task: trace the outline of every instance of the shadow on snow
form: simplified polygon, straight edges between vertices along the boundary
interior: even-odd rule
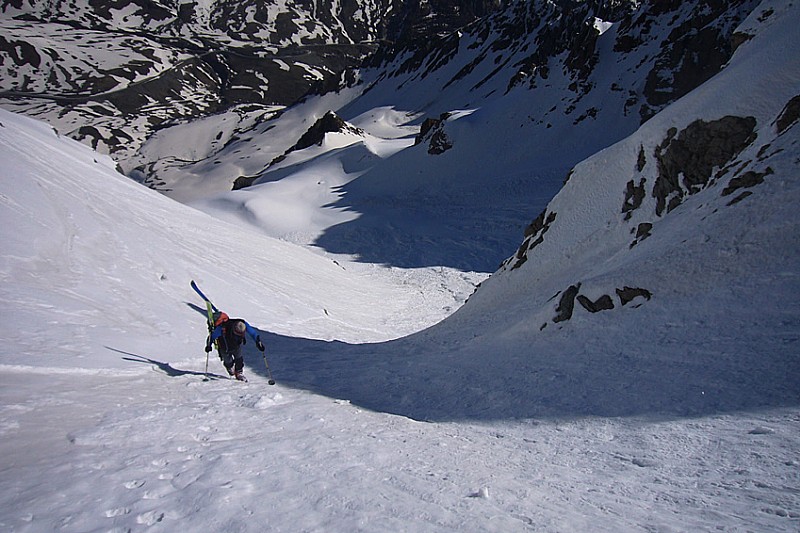
[[[375,158],[363,149],[340,153],[339,157],[345,173],[364,173],[338,188],[339,200],[325,207],[358,213],[355,219],[327,228],[314,244],[331,253],[353,255],[365,262],[407,268],[443,266],[465,271],[494,272],[502,260],[514,252],[524,237],[524,230],[560,189],[566,168],[527,170],[511,173],[493,168],[491,163],[483,162],[483,167],[489,166],[488,175],[495,177],[488,185],[482,169],[471,169],[480,179],[458,174],[464,163],[451,167],[458,154],[453,154],[449,160],[438,160],[421,170],[413,150],[405,150],[392,156],[380,165],[370,168],[369,160]],[[290,175],[291,169],[280,169]]]
[[[106,349],[129,356],[127,357],[122,357],[123,360],[150,365],[167,375],[171,377],[192,376],[203,376],[212,379],[230,379],[226,376],[214,374],[210,369],[208,373],[195,371],[178,369],[168,363],[150,358],[140,355],[127,352],[107,346],[105,346]]]
[[[582,342],[562,331],[546,332],[527,343],[450,331],[444,334],[432,328],[401,339],[371,344],[357,344],[290,337],[259,330],[274,379],[281,385],[349,402],[362,408],[428,421],[551,419],[591,417],[624,417],[681,418],[794,406],[800,405],[800,359],[787,349],[785,340],[765,332],[758,338],[738,340],[759,347],[759,354],[743,348],[735,338],[727,347],[712,339],[698,346],[681,342],[685,337],[700,338],[697,332],[674,332],[674,328],[654,326],[650,332],[642,332],[638,345],[626,348],[611,331],[599,331],[593,344]],[[243,348],[246,374],[268,377],[263,356],[250,341]],[[203,373],[180,370],[151,358],[120,352],[133,357],[127,360],[154,365],[169,375],[177,376]],[[213,372],[222,366],[212,351],[209,369]],[[205,310],[190,303],[186,303],[204,317]]]
[[[773,353],[756,359],[749,355],[724,354],[712,351],[671,358],[659,353],[631,357],[606,348],[571,353],[569,344],[550,343],[545,352],[533,347],[523,352],[513,347],[481,346],[480,341],[447,344],[427,338],[425,332],[402,339],[380,343],[355,345],[336,341],[309,340],[262,332],[272,373],[279,384],[346,401],[363,408],[428,421],[472,420],[477,421],[552,418],[643,416],[659,418],[692,417],[730,412],[800,405],[800,388],[795,377],[800,374],[800,360],[787,353]],[[244,357],[251,373],[266,375],[261,354],[250,346]]]

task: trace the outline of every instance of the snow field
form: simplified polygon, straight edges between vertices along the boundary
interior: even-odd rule
[[[533,527],[540,531],[711,530],[724,523],[726,528],[789,531],[797,516],[789,469],[797,476],[796,443],[797,414],[792,411],[679,420],[599,418],[497,424],[427,423],[361,409],[347,402],[278,386],[270,387],[257,375],[246,385],[219,378],[203,383],[197,367],[174,376],[149,371],[135,378],[111,376],[104,380],[33,375],[25,381],[44,392],[17,405],[7,401],[13,387],[3,386],[2,428],[16,418],[19,425],[11,431],[22,437],[37,438],[41,445],[5,455],[20,476],[3,479],[3,523],[13,531],[115,531],[129,528],[149,530],[318,531],[344,528],[355,531],[523,531]],[[14,438],[3,446],[10,453],[25,441]],[[95,412],[85,401],[106,405],[102,413]],[[14,385],[5,372],[4,385]]]

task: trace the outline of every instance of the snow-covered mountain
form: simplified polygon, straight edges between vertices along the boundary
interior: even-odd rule
[[[408,124],[419,127],[425,118],[435,119],[459,109],[478,108],[515,138],[538,139],[534,146],[519,147],[541,166],[541,157],[559,149],[554,160],[570,159],[549,172],[554,175],[634,130],[638,123],[709,78],[723,65],[742,37],[733,35],[736,25],[759,4],[755,1],[719,2],[636,3],[619,0],[601,2],[514,1],[457,32],[451,30],[490,13],[494,2],[400,2],[395,5],[338,3],[330,9],[292,3],[252,6],[247,3],[163,4],[124,2],[112,9],[66,3],[16,7],[14,1],[3,8],[5,84],[5,107],[48,120],[62,132],[114,155],[127,173],[135,172],[151,186],[169,191],[179,176],[194,172],[196,166],[222,165],[228,171],[216,179],[220,188],[229,188],[236,179],[260,177],[273,159],[298,140],[281,132],[282,115],[275,119],[276,111],[310,92],[323,92],[353,83],[355,65],[370,51],[373,69],[359,69],[362,84],[338,105],[354,99],[349,112],[335,108],[346,121],[386,104],[409,114]],[[215,135],[203,147],[191,146],[191,154],[171,153],[165,162],[162,151],[139,147],[156,131],[179,122],[176,135],[184,134],[184,122],[207,116],[204,126]],[[503,146],[516,146],[503,136],[485,147],[504,161]],[[311,123],[329,110],[310,109],[304,113]],[[467,132],[474,143],[487,141],[479,132]],[[332,23],[320,13],[340,13]]]
[[[642,4],[635,9],[628,3],[516,2],[495,14],[419,48],[397,47],[359,73],[361,83],[296,105],[269,120],[239,112],[221,113],[196,122],[163,129],[149,139],[136,156],[121,162],[125,171],[176,199],[213,209],[213,205],[240,204],[239,217],[274,236],[397,266],[451,265],[466,270],[492,271],[518,244],[523,230],[559,190],[573,165],[635,132],[643,122],[723,69],[734,50],[750,37],[736,29],[748,16],[770,10],[754,2],[721,3],[691,2]],[[280,208],[288,194],[294,198],[299,187],[325,219],[313,234],[299,234]],[[348,134],[330,132],[331,144],[296,149],[299,140],[330,110],[351,127]],[[437,223],[419,227],[407,213],[423,213]],[[229,195],[228,189],[249,186],[247,191]]]
[[[496,5],[491,0],[414,2],[390,0],[298,1],[241,1],[127,0],[111,2],[6,0],[0,2],[0,99],[4,107],[52,122],[64,134],[81,140],[124,161],[133,155],[153,132],[166,126],[229,110],[260,121],[272,115],[275,108],[294,103],[307,94],[315,94],[339,87],[348,69],[356,66],[382,42],[411,43],[427,32],[448,32],[491,11]]]
[[[238,109],[158,130],[137,153],[140,179],[191,205],[187,207],[116,172],[117,162],[28,117],[0,110],[0,196],[2,299],[0,388],[0,526],[9,531],[747,531],[796,531],[800,522],[799,464],[800,221],[800,39],[795,27],[800,8],[795,2],[663,2],[602,5],[520,2],[419,52],[400,46],[349,88],[305,99],[268,121]],[[245,349],[247,385],[227,380],[213,355],[205,382],[204,308],[188,282],[194,278],[221,309],[250,321],[260,332],[277,386],[268,387],[264,358],[250,343]],[[539,41],[549,22],[574,18],[591,24],[561,41]],[[521,45],[502,20],[534,22],[543,17]]]

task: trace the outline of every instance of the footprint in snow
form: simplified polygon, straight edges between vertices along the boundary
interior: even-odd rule
[[[638,467],[644,468],[657,467],[658,463],[655,461],[650,459],[639,457],[628,457],[620,455],[615,455],[615,458],[622,461],[630,463]]]
[[[644,468],[657,467],[658,463],[652,460],[644,458],[633,458],[629,461],[636,466]]]
[[[143,480],[132,480],[130,481],[125,483],[124,486],[127,489],[134,489],[142,487],[145,483],[145,481]]]
[[[488,487],[483,487],[468,496],[471,498],[489,499],[489,491]]]
[[[137,523],[149,526],[155,525],[157,523],[162,521],[165,515],[156,511],[152,511],[144,513],[137,516]]]

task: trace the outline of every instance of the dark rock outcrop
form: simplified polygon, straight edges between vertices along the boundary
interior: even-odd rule
[[[594,300],[581,293],[582,283],[576,283],[556,295],[553,299],[560,294],[560,298],[555,309],[556,314],[551,321],[556,324],[570,320],[576,311],[575,304],[576,300],[586,311],[593,314],[603,311],[610,311],[616,308],[612,295],[604,294]],[[621,305],[625,306],[638,298],[644,299],[646,301],[652,299],[652,293],[646,289],[626,286],[614,290]],[[539,330],[543,330],[547,326],[546,322]]]
[[[556,212],[547,213],[545,209],[525,230],[525,237],[515,256],[507,260],[501,267],[506,267],[511,260],[516,259],[510,270],[513,270],[518,268],[527,261],[528,253],[544,241],[544,236],[556,218]]]
[[[594,301],[583,295],[578,295],[577,298],[578,302],[589,312],[594,313],[605,310],[610,310],[614,309],[614,304],[612,298],[608,295],[602,295],[601,297]]]
[[[428,118],[422,123],[420,131],[415,138],[415,145],[428,143],[428,153],[432,155],[439,155],[454,147],[452,142],[444,130],[445,124],[450,115],[449,113],[444,113],[438,118]]]
[[[348,124],[334,112],[329,110],[325,115],[319,119],[305,132],[294,146],[289,151],[301,150],[309,147],[315,145],[321,146],[325,138],[326,133],[341,132],[339,133],[349,132],[359,135],[363,134],[363,130],[355,127]]]
[[[641,178],[637,186],[632,179],[627,184],[623,204],[622,211],[625,215],[626,220],[630,219],[631,212],[639,208],[646,195],[645,188],[645,179]]]
[[[273,165],[283,161],[290,153],[308,148],[315,145],[322,146],[326,133],[343,133],[348,132],[357,135],[362,135],[364,131],[349,124],[342,119],[334,112],[330,110],[315,122],[300,138],[296,143],[283,154],[274,159],[269,165]]]
[[[334,112],[329,110],[310,127],[300,138],[296,143],[283,154],[277,157],[270,162],[269,166],[277,164],[283,161],[290,153],[308,148],[315,145],[320,146],[323,144],[326,134],[331,133],[351,133],[355,135],[360,135],[364,134],[363,130],[353,126],[342,119]],[[260,176],[240,176],[234,180],[232,190],[237,190],[251,186]]]
[[[736,176],[730,180],[727,186],[722,190],[721,195],[726,196],[732,194],[738,190],[744,188],[750,188],[755,186],[764,182],[765,177],[772,174],[773,170],[768,167],[764,172],[748,171],[739,176]]]
[[[627,13],[621,21],[617,30],[614,51],[621,53],[631,53],[640,48],[650,48],[656,44],[656,54],[648,64],[640,111],[641,122],[645,122],[668,104],[687,94],[719,72],[728,61],[741,41],[734,37],[736,29],[759,3],[755,0],[710,0],[699,2],[688,2],[677,0],[665,0],[654,2],[643,2],[638,10]],[[666,38],[655,43],[664,28],[670,30]]]
[[[800,120],[800,95],[797,95],[790,100],[783,109],[776,122],[777,130],[779,134],[782,134]]]
[[[563,292],[562,296],[556,309],[557,315],[553,318],[553,322],[556,323],[571,319],[574,309],[575,299],[580,289],[581,284],[579,282],[578,284],[570,286],[567,290]]]
[[[631,248],[651,236],[651,231],[653,227],[653,224],[649,222],[639,223],[635,230],[635,239],[630,245]]]
[[[652,194],[657,200],[656,214],[660,216],[681,204],[685,196],[695,193],[707,186],[712,178],[713,169],[724,166],[755,140],[756,119],[752,117],[727,116],[717,120],[709,122],[698,120],[692,123],[679,133],[673,127],[656,151],[655,155],[658,166],[658,174]]]
[[[625,306],[637,298],[643,298],[646,300],[650,300],[652,296],[652,293],[646,289],[626,286],[621,289],[616,289],[616,293],[620,301],[621,305]]]

